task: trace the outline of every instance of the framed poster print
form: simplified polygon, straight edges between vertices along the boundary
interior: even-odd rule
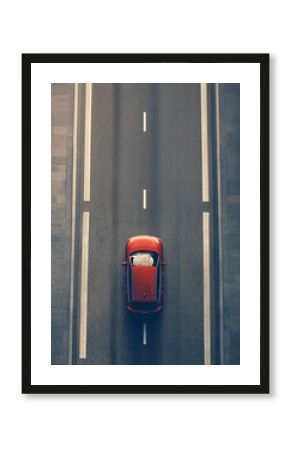
[[[23,269],[22,393],[269,393],[269,54],[23,54],[22,59],[23,185]]]

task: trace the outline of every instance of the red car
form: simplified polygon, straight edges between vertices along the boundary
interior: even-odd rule
[[[162,307],[163,285],[163,266],[165,263],[163,259],[163,243],[161,239],[156,237],[143,235],[144,236],[135,236],[128,239],[126,246],[126,260],[122,263],[125,267],[125,286],[126,306],[129,311],[137,313],[151,313],[160,311]]]

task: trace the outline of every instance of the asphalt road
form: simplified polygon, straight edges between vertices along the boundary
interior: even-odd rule
[[[83,211],[90,211],[88,278],[87,343],[86,359],[79,359],[79,285],[77,290],[74,320],[74,361],[78,364],[204,364],[203,268],[202,243],[202,211],[208,211],[212,214],[214,209],[212,187],[210,182],[210,203],[204,204],[201,200],[201,140],[200,85],[196,84],[125,84],[119,85],[100,84],[93,85],[92,102],[91,164],[91,197],[89,202],[83,202],[83,157],[79,155],[78,199],[78,250],[76,270],[79,280],[81,268],[81,219]],[[165,268],[164,307],[160,313],[151,317],[133,318],[125,309],[124,294],[124,269],[121,264],[124,258],[126,239],[139,234],[155,235],[163,240],[167,264]],[[215,259],[216,250],[215,233],[211,224],[211,329],[212,362],[215,363],[216,343]],[[79,140],[81,143],[84,126],[84,99],[79,106]],[[147,209],[143,209],[142,200],[143,189],[147,189]],[[143,322],[147,323],[147,344],[143,344]],[[147,132],[143,131],[143,111],[147,112]],[[210,156],[210,172],[214,160]],[[80,99],[84,94],[84,87],[81,88]]]

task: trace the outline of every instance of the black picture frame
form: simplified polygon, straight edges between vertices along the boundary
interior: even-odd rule
[[[224,394],[228,393],[247,394],[269,393],[269,54],[22,54],[22,209],[22,393],[45,393],[50,394],[57,393],[114,394],[118,393],[143,394]],[[32,385],[31,380],[31,67],[33,63],[63,63],[67,64],[72,63],[182,63],[194,64],[199,63],[254,63],[260,65],[260,250],[260,384],[256,385],[110,385]]]

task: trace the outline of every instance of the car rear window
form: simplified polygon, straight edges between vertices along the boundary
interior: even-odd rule
[[[156,308],[156,302],[142,302],[134,301],[132,304],[134,305],[134,309],[142,311],[150,310]]]

